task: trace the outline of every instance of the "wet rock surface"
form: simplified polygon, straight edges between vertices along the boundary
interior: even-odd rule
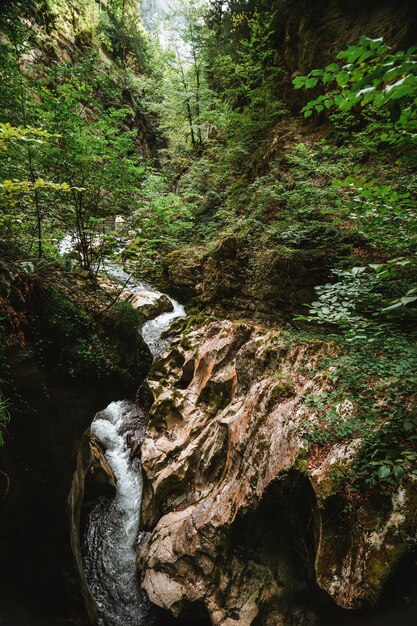
[[[173,310],[173,306],[170,300],[166,295],[157,292],[143,291],[138,291],[130,297],[126,299],[133,307],[141,313],[146,320],[154,319],[156,317],[166,312],[170,312]]]
[[[345,471],[354,459],[359,441],[331,446],[319,459],[312,457],[299,429],[310,414],[304,400],[310,389],[325,385],[314,373],[316,362],[335,346],[315,341],[299,346],[280,333],[243,323],[222,321],[188,333],[155,363],[148,382],[154,399],[150,412],[150,421],[142,449],[144,484],[141,524],[152,532],[138,555],[143,587],[152,601],[179,616],[185,606],[204,604],[214,625],[300,625],[321,624],[324,612],[341,607],[355,610],[376,600],[396,564],[411,544],[416,506],[413,481],[406,481],[404,489],[392,493],[384,503],[370,499],[353,515],[346,513],[345,502],[333,478],[336,467]]]

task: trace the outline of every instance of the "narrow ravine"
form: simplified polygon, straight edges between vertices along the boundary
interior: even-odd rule
[[[142,479],[139,458],[133,458],[129,439],[144,430],[146,424],[144,415],[140,408],[126,400],[111,403],[105,410],[96,414],[90,429],[104,445],[106,458],[116,478],[116,494],[114,498],[105,497],[98,502],[88,516],[84,541],[84,565],[87,581],[97,605],[100,626],[153,626],[156,619],[145,593],[139,589],[136,567],[136,556],[143,534],[139,530],[139,519],[142,494]],[[185,317],[184,307],[172,299],[173,312],[163,314],[145,324],[141,331],[154,356],[163,350],[167,343],[160,335],[176,317]],[[115,264],[106,264],[106,273],[124,285],[130,276]],[[128,284],[131,290],[154,290],[150,285],[132,281]]]

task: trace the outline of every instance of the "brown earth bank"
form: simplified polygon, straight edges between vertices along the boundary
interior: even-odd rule
[[[280,331],[269,331],[249,323],[222,321],[188,332],[154,363],[147,384],[153,396],[148,429],[142,448],[142,462],[145,481],[142,508],[142,524],[151,534],[137,557],[143,586],[152,601],[177,615],[191,606],[206,613],[214,626],[277,626],[325,624],[327,619],[350,623],[390,623],[365,608],[378,602],[385,588],[387,595],[407,569],[416,575],[415,560],[408,554],[415,541],[417,505],[415,479],[405,478],[401,487],[384,496],[372,490],[355,502],[349,501],[343,479],[356,458],[361,442],[360,438],[323,447],[319,453],[302,436],[304,426],[316,418],[306,400],[309,393],[327,389],[326,377],[316,374],[317,364],[336,347],[316,340],[295,343]],[[404,626],[413,623],[406,615],[407,601],[416,590],[416,585],[408,579],[408,591],[401,589]],[[348,418],[349,407],[341,407]]]

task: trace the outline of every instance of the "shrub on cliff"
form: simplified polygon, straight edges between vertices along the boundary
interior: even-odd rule
[[[306,319],[339,325],[354,339],[364,339],[368,333],[385,333],[389,327],[399,327],[405,330],[413,325],[416,319],[417,287],[415,280],[417,240],[416,193],[415,177],[410,177],[417,167],[415,148],[415,132],[417,125],[417,48],[394,52],[381,40],[362,37],[357,45],[351,45],[337,56],[340,63],[333,63],[322,69],[313,70],[308,76],[300,76],[294,79],[294,87],[310,89],[323,84],[326,93],[309,102],[304,108],[304,115],[308,117],[333,109],[345,112],[356,111],[366,124],[372,119],[371,133],[387,144],[393,153],[394,167],[398,170],[397,179],[384,184],[358,169],[343,180],[334,180],[334,185],[345,190],[334,212],[339,219],[351,220],[374,251],[376,263],[335,271],[338,281],[318,288],[319,299],[310,307],[310,314]]]

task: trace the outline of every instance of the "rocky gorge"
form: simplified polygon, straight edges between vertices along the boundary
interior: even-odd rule
[[[128,422],[123,428],[132,428],[127,444],[131,458],[141,458],[143,482],[141,501],[136,505],[143,536],[136,561],[142,587],[153,605],[170,612],[179,624],[248,625],[331,625],[335,620],[347,626],[359,624],[390,624],[396,616],[408,625],[415,608],[414,592],[412,551],[417,506],[413,476],[390,494],[357,493],[348,482],[362,443],[360,435],[350,441],[317,446],[307,438],[308,427],[319,419],[309,400],[312,394],[329,394],[332,383],[327,370],[320,365],[338,348],[331,342],[311,340],[301,345],[289,333],[242,321],[215,321],[194,329],[185,319],[166,332],[169,346],[157,355],[151,370],[137,396],[139,422]],[[79,516],[81,501],[94,502],[103,495],[109,503],[115,498],[115,477],[107,462],[107,439],[102,443],[87,431],[88,463],[81,459],[71,497],[77,494]],[[341,400],[337,408],[341,421],[348,421],[355,409],[348,400]],[[152,614],[144,619],[170,624],[168,613]],[[93,598],[85,585],[92,620],[96,620]],[[81,553],[78,540],[73,546],[75,557]],[[405,583],[409,589],[408,604],[403,598]],[[74,537],[80,536],[79,520]]]
[[[5,0],[0,13],[0,625],[13,626],[415,626],[417,610],[416,226],[417,51],[415,47],[416,5],[410,0],[340,1],[178,0],[159,24],[154,15],[167,7],[166,1],[142,0]]]

